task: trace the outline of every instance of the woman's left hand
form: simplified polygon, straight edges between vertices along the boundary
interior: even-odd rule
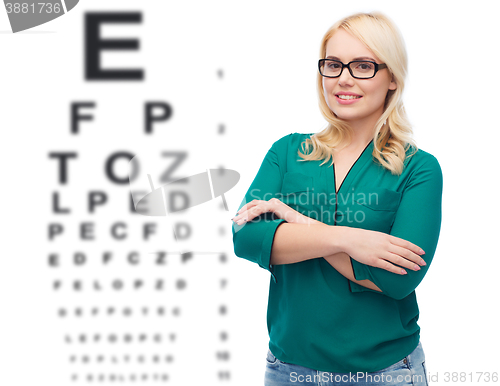
[[[321,223],[298,212],[276,198],[272,198],[268,201],[262,200],[253,200],[240,208],[238,215],[232,218],[233,222],[235,222],[239,225],[252,220],[263,213],[269,212],[273,212],[278,218],[283,219],[290,223],[311,224],[321,224]]]

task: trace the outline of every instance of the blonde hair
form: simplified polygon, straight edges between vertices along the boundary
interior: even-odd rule
[[[400,175],[403,169],[406,152],[410,146],[414,148],[412,155],[417,151],[417,147],[412,137],[413,132],[405,112],[402,98],[407,70],[407,55],[403,38],[394,23],[380,12],[371,13],[356,13],[337,22],[326,32],[321,43],[320,54],[320,59],[325,58],[327,42],[340,27],[357,38],[379,58],[387,67],[396,83],[397,89],[388,91],[385,102],[385,110],[375,125],[373,157],[394,174]],[[321,113],[329,124],[325,129],[302,142],[302,151],[307,152],[312,145],[312,152],[306,155],[298,151],[299,156],[306,160],[325,160],[322,164],[332,157],[333,165],[332,149],[338,148],[342,144],[350,144],[352,129],[347,122],[337,117],[327,105],[324,95],[321,76],[318,71],[317,78],[317,88]]]

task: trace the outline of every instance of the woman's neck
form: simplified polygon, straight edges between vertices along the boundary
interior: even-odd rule
[[[358,120],[354,122],[348,122],[352,130],[351,141],[345,148],[355,151],[359,149],[364,149],[369,142],[373,139],[375,132],[375,126],[380,116],[376,117],[370,117],[365,120]]]

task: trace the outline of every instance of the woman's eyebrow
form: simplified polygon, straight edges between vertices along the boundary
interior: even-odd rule
[[[376,62],[375,58],[364,56],[362,57],[357,57],[351,60],[370,60]],[[327,56],[326,59],[331,59],[340,61],[341,60],[337,57],[333,56]]]

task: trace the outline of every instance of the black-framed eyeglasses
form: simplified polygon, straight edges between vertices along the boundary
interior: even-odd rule
[[[387,68],[387,65],[383,63],[379,64],[372,61],[355,60],[345,64],[337,60],[329,59],[320,59],[318,63],[319,71],[322,76],[332,78],[340,77],[344,68],[348,68],[350,73],[353,78],[362,79],[366,79],[373,78],[380,69]]]

